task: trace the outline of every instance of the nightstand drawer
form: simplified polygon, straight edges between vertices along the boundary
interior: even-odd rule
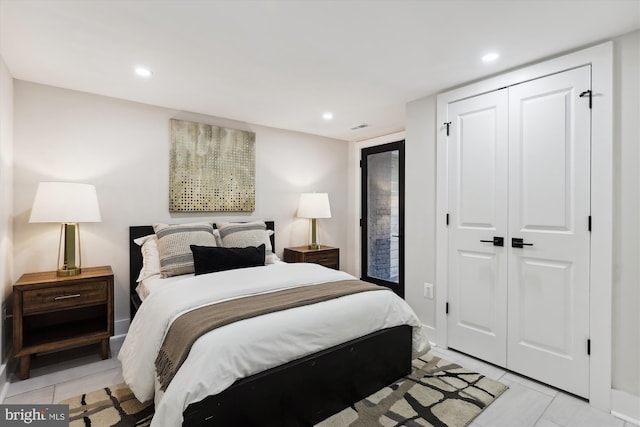
[[[294,263],[298,262],[319,264],[334,269],[339,269],[339,248],[327,246],[321,246],[317,249],[309,249],[308,246],[299,246],[297,247],[288,247],[284,249],[284,261]]]
[[[314,253],[307,253],[305,257],[305,262],[319,264],[330,267],[335,267],[338,263],[338,250],[327,250],[322,252]]]
[[[108,298],[108,284],[107,280],[95,282],[95,280],[89,283],[81,283],[70,285],[45,287],[33,290],[28,290],[23,292],[23,311],[24,315],[53,311],[64,308],[75,307],[106,303]]]

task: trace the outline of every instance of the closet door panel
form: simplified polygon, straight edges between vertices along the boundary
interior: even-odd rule
[[[469,353],[498,365],[506,366],[506,256],[504,247],[495,246],[491,243],[496,235],[504,238],[507,227],[507,131],[507,90],[494,92],[449,104],[448,118],[451,122],[448,144],[449,168],[448,172],[450,224],[449,229],[449,291],[448,346]]]
[[[583,67],[509,87],[509,253],[508,258],[509,280],[508,313],[508,368],[581,396],[588,396],[588,356],[586,351],[589,334],[589,243],[588,219],[590,212],[590,125],[588,101],[578,95],[590,87],[590,68]],[[513,238],[523,239],[521,247],[511,245]]]
[[[571,128],[567,114],[571,115],[571,105],[569,101],[573,91],[565,89],[554,93],[535,95],[527,99],[520,99],[520,124],[519,137],[514,142],[514,150],[520,152],[519,161],[519,184],[514,188],[520,197],[521,227],[526,230],[568,230],[571,217],[571,198],[569,197],[571,181],[571,144],[570,135],[566,135],[566,131]]]
[[[571,277],[573,273],[571,263],[544,261],[522,257],[518,272],[519,279],[517,283],[520,285],[517,291],[520,295],[516,309],[519,313],[521,325],[520,345],[546,352],[553,353],[561,357],[571,357],[570,339],[572,319],[571,312],[565,309],[570,305],[573,293]]]

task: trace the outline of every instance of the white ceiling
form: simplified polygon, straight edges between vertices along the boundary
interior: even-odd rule
[[[554,55],[605,40],[640,28],[640,0],[423,0],[224,1],[186,0],[74,0],[0,0],[0,52],[13,78],[220,117],[347,140],[360,140],[404,129],[405,103],[471,81]],[[154,76],[145,80],[133,74],[134,65],[148,65]],[[502,57],[487,66],[479,58],[490,51],[498,51]],[[326,122],[321,116],[326,110],[334,113],[334,119]],[[370,125],[362,130],[349,130],[362,123]]]

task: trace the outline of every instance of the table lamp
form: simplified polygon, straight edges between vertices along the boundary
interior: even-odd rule
[[[56,182],[41,182],[38,186],[29,221],[31,223],[61,223],[57,276],[73,276],[81,273],[81,258],[79,222],[101,222],[101,216],[95,186],[88,184]]]
[[[317,218],[331,218],[331,214],[329,201],[327,193],[302,193],[299,202],[297,214],[298,217],[311,219],[311,242],[308,246],[309,249],[319,249],[320,247],[317,241]]]

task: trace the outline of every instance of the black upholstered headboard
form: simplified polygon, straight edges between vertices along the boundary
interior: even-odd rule
[[[132,319],[140,303],[137,294],[135,290],[138,284],[136,281],[141,270],[143,262],[141,248],[133,241],[136,239],[154,233],[153,227],[150,225],[145,225],[141,226],[129,226],[129,242],[130,284],[131,306],[131,319]],[[274,221],[264,221],[268,230],[275,231]],[[275,253],[275,232],[270,237],[272,247]],[[216,227],[215,222],[212,226]]]

